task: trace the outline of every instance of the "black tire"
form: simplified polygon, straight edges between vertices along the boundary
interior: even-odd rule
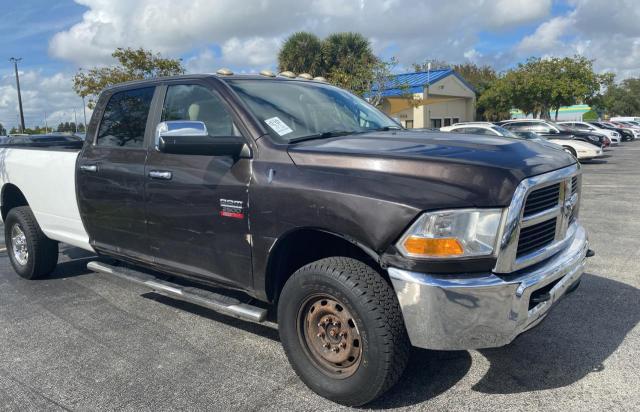
[[[314,262],[299,269],[286,283],[279,298],[278,309],[278,319],[280,338],[286,354],[293,368],[302,381],[317,394],[338,403],[349,406],[360,406],[372,401],[393,386],[402,375],[409,358],[410,345],[398,301],[392,288],[379,273],[361,261],[344,257],[331,257]],[[306,334],[304,338],[300,332],[309,322],[302,322],[301,317],[307,302],[317,296],[328,296],[329,302],[338,302],[353,319],[355,326],[349,326],[360,338],[361,344],[356,345],[356,340],[349,342],[350,336],[345,332],[339,334],[348,342],[353,344],[353,348],[359,347],[361,359],[355,369],[351,369],[348,376],[337,375],[335,370],[328,370],[323,367],[322,360],[318,361],[320,355],[313,355],[309,341],[318,335]],[[315,305],[305,313],[313,313]]]
[[[577,159],[577,153],[574,148],[573,148],[569,146],[563,146],[564,150],[571,154],[572,155]]]
[[[6,248],[12,265],[17,274],[26,279],[37,279],[45,277],[55,269],[58,258],[58,242],[52,240],[46,237],[40,228],[31,210],[28,206],[23,206],[14,208],[10,210],[4,223]],[[15,252],[12,240],[12,233],[16,227],[25,235],[27,256],[22,258],[26,261],[20,262]]]

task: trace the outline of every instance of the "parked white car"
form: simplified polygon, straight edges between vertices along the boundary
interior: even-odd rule
[[[640,117],[626,116],[627,117],[624,116],[620,117],[613,117],[609,120],[614,122],[619,121],[631,121],[638,122],[640,121]]]
[[[502,127],[489,122],[463,122],[461,123],[456,123],[450,126],[441,127],[439,131],[448,132],[452,132],[470,134],[476,134],[493,135],[509,137],[517,137],[510,131]]]
[[[557,123],[576,130],[583,131],[591,132],[597,134],[607,136],[611,141],[611,145],[614,146],[620,144],[621,140],[621,137],[619,133],[613,130],[602,128],[596,125],[585,122],[579,121],[563,121]]]
[[[627,129],[631,130],[634,136],[634,140],[639,139],[640,137],[640,125],[639,125],[634,121],[625,121],[615,120],[617,121],[610,120],[609,122],[618,127],[626,128]]]
[[[587,160],[596,158],[602,156],[603,152],[601,148],[592,144],[583,141],[571,139],[550,139],[539,135],[533,132],[523,132],[521,133],[513,132],[502,127],[489,122],[468,122],[466,123],[457,123],[453,125],[440,128],[440,131],[445,132],[499,136],[517,138],[524,138],[530,140],[535,140],[542,144],[551,144],[570,153],[579,160]]]

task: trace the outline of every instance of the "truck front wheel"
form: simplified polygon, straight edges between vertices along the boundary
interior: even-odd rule
[[[287,356],[295,371],[304,383],[319,395],[344,405],[357,406],[370,402],[395,384],[402,374],[408,361],[410,346],[401,312],[393,289],[374,269],[358,260],[344,257],[333,257],[317,261],[300,268],[286,283],[278,301],[278,321],[280,337]]]
[[[57,263],[58,255],[58,243],[46,237],[40,228],[29,206],[21,206],[10,210],[4,223],[6,248],[12,265],[17,274],[26,279],[36,279],[44,277],[53,271]]]

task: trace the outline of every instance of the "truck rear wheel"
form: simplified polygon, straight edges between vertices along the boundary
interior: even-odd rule
[[[378,397],[396,383],[404,371],[409,357],[410,345],[397,299],[391,286],[372,268],[357,260],[344,257],[331,257],[314,262],[298,270],[285,284],[278,303],[278,319],[280,338],[288,358],[295,371],[304,383],[316,393],[335,402],[350,406],[363,405]]]
[[[10,210],[4,223],[6,248],[14,270],[22,277],[26,279],[38,279],[50,274],[56,267],[58,256],[58,243],[46,237],[40,228],[29,206],[21,206]]]

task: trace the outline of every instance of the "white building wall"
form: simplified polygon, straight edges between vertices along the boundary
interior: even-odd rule
[[[425,106],[428,116],[428,123],[423,127],[433,127],[432,121],[435,119],[441,119],[441,127],[446,124],[445,119],[450,119],[451,124],[457,121],[461,122],[474,120],[468,115],[468,99],[464,98],[459,98],[461,99],[432,104]]]

